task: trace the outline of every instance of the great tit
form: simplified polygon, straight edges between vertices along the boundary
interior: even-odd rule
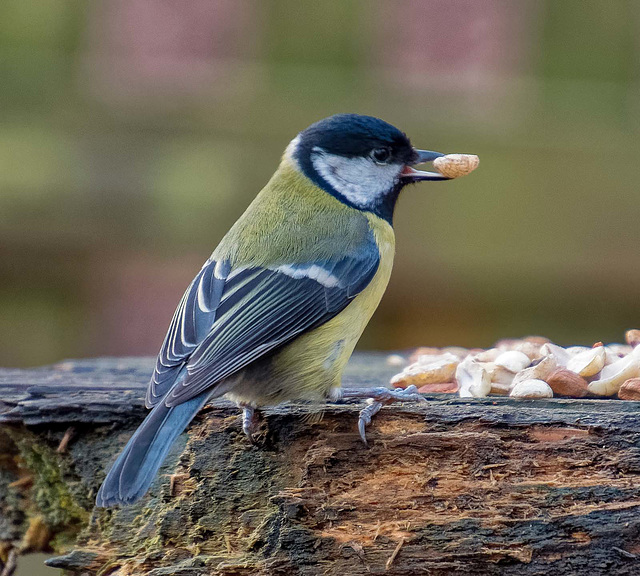
[[[175,312],[160,351],[146,397],[146,407],[152,409],[110,469],[95,499],[99,507],[132,503],[145,494],[172,444],[201,408],[211,399],[226,396],[244,409],[243,428],[250,437],[255,426],[255,409],[289,400],[317,401],[340,396],[341,374],[357,342],[380,301],[390,277],[395,247],[392,219],[397,199],[406,184],[427,180],[447,180],[442,174],[417,170],[412,166],[437,159],[441,153],[414,149],[405,133],[376,117],[342,113],[319,121],[297,135],[287,147],[277,171],[224,238],[188,287]],[[378,398],[402,397],[402,393],[377,389]],[[368,417],[361,417],[361,432]]]

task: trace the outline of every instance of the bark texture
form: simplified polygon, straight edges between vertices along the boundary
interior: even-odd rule
[[[357,405],[327,405],[320,421],[317,407],[295,404],[278,406],[265,412],[263,444],[252,447],[242,434],[238,410],[226,401],[207,406],[177,443],[147,497],[132,507],[113,510],[93,510],[92,502],[105,470],[144,415],[143,398],[153,361],[146,359],[102,359],[66,362],[38,370],[0,370],[0,559],[8,560],[11,551],[52,547],[61,555],[49,562],[70,574],[155,576],[240,575],[454,574],[495,575],[640,574],[640,403],[614,400],[557,400],[519,401],[501,398],[463,400],[444,395],[430,396],[428,404],[396,405],[384,408],[368,429],[369,447],[363,445],[357,433]],[[395,369],[386,366],[383,355],[358,355],[352,361],[344,385],[384,385]]]

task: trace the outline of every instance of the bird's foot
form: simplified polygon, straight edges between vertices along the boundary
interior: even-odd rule
[[[242,427],[243,431],[251,443],[255,445],[257,444],[256,438],[256,434],[260,426],[260,413],[255,407],[245,404],[239,404],[239,407],[243,409],[242,416]]]
[[[372,418],[379,412],[384,405],[396,402],[428,402],[425,398],[418,393],[416,386],[412,385],[404,389],[400,388],[390,389],[384,387],[366,388],[349,388],[341,389],[339,399],[340,400],[365,399],[367,404],[365,408],[361,410],[359,414],[358,427],[360,435],[364,443],[367,444],[366,433],[366,426],[371,423]]]

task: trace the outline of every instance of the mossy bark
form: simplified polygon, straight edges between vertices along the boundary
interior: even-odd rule
[[[38,371],[0,371],[0,536],[5,550],[50,545],[61,555],[50,563],[71,574],[134,575],[373,574],[546,574],[639,574],[640,566],[640,405],[612,400],[515,401],[504,398],[468,401],[444,396],[430,396],[428,404],[384,407],[369,429],[370,446],[364,447],[357,434],[355,405],[328,405],[319,421],[316,407],[286,404],[265,412],[263,444],[252,447],[242,433],[237,409],[224,401],[205,408],[177,443],[147,497],[133,507],[95,511],[91,505],[107,464],[114,458],[145,413],[141,403],[151,361],[132,359],[71,362]],[[350,385],[384,385],[391,372],[381,355],[360,355],[351,364],[345,382]]]

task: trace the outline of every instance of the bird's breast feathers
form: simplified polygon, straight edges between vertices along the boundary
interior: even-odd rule
[[[380,257],[377,270],[370,282],[341,312],[321,325],[301,335],[281,349],[270,360],[267,368],[271,371],[272,385],[263,390],[267,395],[256,394],[257,390],[253,387],[251,381],[247,382],[242,391],[257,404],[267,404],[289,398],[312,400],[318,400],[330,395],[332,390],[339,388],[343,370],[365,328],[383,296],[391,274],[394,252],[394,239],[392,229],[385,221],[372,216],[372,229]],[[274,392],[279,395],[269,397]],[[252,373],[250,380],[256,377]]]

